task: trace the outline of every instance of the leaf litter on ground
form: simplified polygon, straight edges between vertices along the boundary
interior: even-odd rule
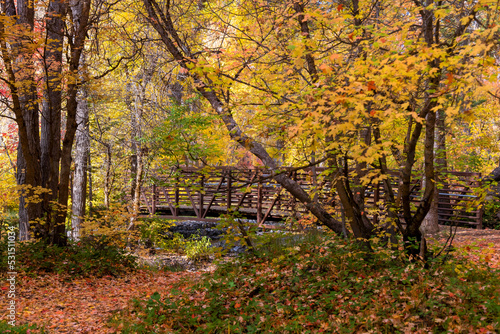
[[[426,280],[420,276],[412,276],[410,272],[393,273],[388,271],[370,272],[361,267],[350,270],[348,275],[341,276],[342,265],[336,267],[314,256],[312,252],[300,252],[300,246],[290,250],[292,254],[290,260],[282,256],[272,259],[242,263],[225,269],[229,274],[203,276],[201,271],[189,271],[171,272],[140,270],[119,277],[83,278],[72,279],[59,275],[51,274],[35,277],[16,277],[17,323],[42,325],[48,333],[116,333],[128,326],[127,322],[144,323],[145,313],[137,309],[137,303],[149,301],[166,307],[168,311],[157,309],[158,316],[163,312],[161,323],[152,327],[143,326],[146,332],[153,327],[159,332],[191,332],[197,329],[202,332],[216,332],[221,328],[208,322],[214,309],[220,308],[216,316],[221,318],[223,325],[238,331],[237,323],[245,325],[247,333],[271,326],[267,332],[273,332],[273,328],[290,328],[290,332],[327,332],[344,327],[361,333],[369,323],[383,325],[389,330],[419,332],[419,326],[426,330],[446,326],[471,332],[495,333],[499,324],[464,325],[456,314],[441,312],[442,318],[429,319],[435,315],[423,305],[421,299],[432,294],[436,295],[435,303],[450,308],[458,306],[477,292],[445,289],[439,279],[412,286],[412,280]],[[460,229],[455,236],[454,247],[460,255],[469,257],[473,262],[499,269],[500,231]],[[328,247],[314,247],[314,252],[324,255],[332,252]],[[397,304],[401,311],[388,314],[391,304]],[[6,310],[8,299],[0,298],[0,309]],[[110,319],[117,316],[124,317],[124,322],[110,323]],[[364,323],[353,325],[352,317],[362,317]],[[483,314],[487,306],[480,304],[474,310]],[[0,313],[0,321],[7,321],[6,313]],[[436,238],[440,243],[446,239],[442,234]],[[345,261],[355,255],[345,252]],[[3,291],[8,286],[2,276]],[[466,280],[465,276],[457,275],[458,279]],[[177,314],[172,313],[172,306],[176,307]],[[395,285],[399,296],[394,296]],[[420,315],[411,314],[417,309]],[[192,292],[194,285],[198,290]]]

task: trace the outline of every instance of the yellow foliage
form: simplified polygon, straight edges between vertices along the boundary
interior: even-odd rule
[[[128,242],[137,241],[140,236],[139,230],[136,222],[136,227],[132,229],[128,229],[131,217],[125,206],[115,205],[107,209],[96,212],[95,217],[85,217],[81,227],[81,237],[94,237],[107,236],[117,247],[125,248]]]

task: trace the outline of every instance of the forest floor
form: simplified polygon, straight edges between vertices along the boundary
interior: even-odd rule
[[[140,270],[121,277],[110,277],[76,279],[69,281],[58,275],[47,275],[36,277],[17,277],[16,303],[17,313],[16,324],[20,325],[28,323],[44,326],[48,333],[113,333],[117,331],[106,326],[107,321],[116,311],[125,309],[130,306],[130,301],[135,298],[147,298],[155,292],[165,294],[170,291],[173,285],[180,281],[186,282],[186,286],[200,278],[202,271],[193,272],[189,271],[172,272]],[[7,298],[1,298],[0,303],[0,309],[7,310]],[[6,315],[1,312],[0,320],[7,320]]]
[[[108,328],[107,323],[108,319],[116,312],[130,307],[132,299],[137,298],[146,299],[155,292],[159,292],[163,296],[167,294],[177,282],[183,282],[179,290],[188,292],[192,283],[200,279],[203,273],[215,269],[212,264],[197,266],[187,263],[175,263],[178,259],[166,256],[162,260],[170,262],[169,267],[180,271],[138,270],[127,275],[119,277],[86,278],[69,280],[62,276],[53,274],[35,277],[21,276],[16,277],[16,292],[17,324],[36,324],[44,327],[48,333],[115,333],[118,329]],[[491,267],[500,268],[500,230],[480,230],[459,228],[456,233],[453,244],[454,250],[466,255],[475,261],[486,262]],[[441,232],[434,239],[442,243],[447,239],[449,227],[443,227]],[[0,298],[0,310],[7,310],[7,298]],[[7,290],[5,277],[1,277],[1,290]],[[0,321],[6,320],[7,311],[0,313]],[[157,261],[162,256],[156,256],[142,261]]]
[[[475,229],[458,227],[450,229],[450,226],[440,226],[440,232],[436,235],[432,238],[440,243],[438,244],[444,244],[450,235],[450,234],[454,234],[453,241],[453,248],[472,259],[474,261],[488,264],[491,268],[500,268],[500,230],[486,229]]]

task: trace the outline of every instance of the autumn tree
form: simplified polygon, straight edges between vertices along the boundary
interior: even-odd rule
[[[69,193],[69,183],[71,168],[71,155],[76,129],[77,94],[79,83],[78,74],[81,56],[90,27],[96,13],[91,11],[92,1],[49,1],[46,8],[42,3],[6,0],[2,2],[2,18],[0,26],[0,43],[3,66],[2,78],[9,88],[8,106],[14,114],[19,131],[19,141],[17,177],[18,184],[23,185],[20,203],[20,238],[24,240],[29,239],[31,232],[36,237],[52,243],[61,244],[65,243],[65,223]]]
[[[329,214],[327,207],[316,201],[296,183],[279,170],[280,166],[270,153],[270,144],[257,135],[267,120],[272,120],[276,136],[289,142],[301,138],[309,138],[310,150],[321,154],[320,161],[328,160],[336,187],[355,237],[368,239],[378,231],[391,230],[394,225],[402,235],[410,254],[417,254],[422,239],[420,227],[434,199],[436,113],[453,116],[463,107],[451,104],[449,95],[459,90],[468,96],[475,93],[466,89],[488,79],[484,75],[497,66],[489,51],[498,35],[498,28],[493,23],[498,14],[494,2],[434,1],[339,1],[335,3],[292,1],[241,1],[238,5],[222,2],[202,2],[196,7],[169,1],[143,0],[145,14],[178,66],[180,72],[189,74],[193,85],[223,121],[231,138],[257,156],[273,173],[274,179],[306,206],[322,223],[340,234],[342,224]],[[386,203],[384,227],[376,226],[367,217],[364,194],[368,186],[382,181],[385,185]],[[418,157],[424,162],[422,173],[427,181],[417,206],[413,207],[411,189]],[[392,190],[389,167],[399,168],[397,193]],[[194,25],[203,37],[192,40],[187,32]]]

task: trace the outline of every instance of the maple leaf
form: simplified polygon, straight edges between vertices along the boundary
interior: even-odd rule
[[[332,72],[333,68],[330,66],[326,64],[321,64],[319,67],[321,71],[325,74],[328,74]]]
[[[368,81],[367,83],[367,87],[368,91],[371,91],[376,90],[376,86],[374,81]]]
[[[447,84],[449,85],[453,82],[454,78],[452,73],[448,72],[449,73],[446,73],[447,80]]]

